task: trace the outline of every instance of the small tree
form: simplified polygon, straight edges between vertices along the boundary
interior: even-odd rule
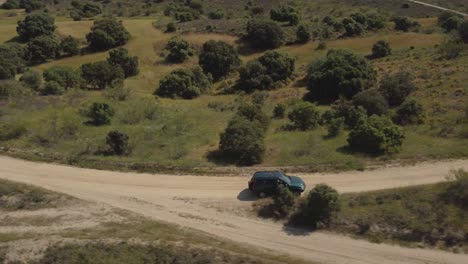
[[[343,26],[345,30],[345,35],[349,37],[358,36],[362,35],[364,31],[364,26],[360,23],[350,18],[345,18],[343,21]]]
[[[129,56],[128,51],[127,49],[123,48],[117,48],[109,52],[109,56],[107,60],[108,63],[112,65],[119,66],[122,68],[125,77],[129,77],[137,75],[139,72],[139,61],[137,56]]]
[[[391,49],[389,43],[385,41],[381,40],[374,44],[372,50],[372,56],[376,58],[380,58],[388,56],[391,54]]]
[[[264,134],[264,130],[259,122],[253,122],[243,117],[235,116],[229,123],[227,127],[220,137],[219,150],[223,158],[241,165],[252,165],[262,162],[265,151]]]
[[[343,132],[345,118],[343,117],[337,117],[339,118],[334,118],[329,121],[327,125],[328,135],[328,137],[335,137],[341,134],[342,130]]]
[[[286,106],[283,104],[280,103],[276,105],[273,111],[273,117],[276,118],[280,119],[285,117],[286,110]]]
[[[298,12],[294,7],[290,6],[279,6],[281,7],[271,9],[270,14],[270,18],[273,20],[283,22],[289,22],[290,26],[294,26],[298,24],[300,20],[300,16]]]
[[[176,23],[171,22],[166,25],[166,31],[164,32],[168,33],[171,33],[176,31],[177,29],[177,28],[175,24]]]
[[[114,154],[119,155],[127,155],[130,153],[129,138],[127,134],[117,131],[110,131],[106,137],[106,142],[109,147],[110,147]]]
[[[397,30],[407,32],[413,28],[418,27],[419,25],[419,23],[415,21],[411,21],[409,18],[405,17],[396,17],[391,20],[395,23],[395,30]]]
[[[328,226],[334,213],[340,210],[339,195],[337,191],[333,188],[325,184],[318,184],[310,191],[306,199],[305,205],[302,213],[304,217],[305,224],[312,226],[314,228],[318,228],[322,226]]]
[[[21,76],[19,80],[25,84],[32,89],[37,91],[40,87],[42,83],[42,77],[40,73],[38,71],[34,70],[28,70]]]
[[[81,75],[85,83],[85,87],[91,86],[93,88],[104,89],[110,85],[111,85],[113,81],[120,79],[124,79],[125,75],[123,69],[119,66],[113,65],[105,61],[99,61],[94,63],[86,63],[81,66]]]
[[[189,56],[193,56],[193,51],[188,42],[184,40],[177,37],[172,37],[169,41],[166,47],[166,48],[169,52],[169,53],[166,58],[167,61],[175,63],[179,63],[183,62],[188,59]]]
[[[24,71],[25,64],[26,50],[23,46],[15,43],[9,43],[7,44],[0,44],[0,80],[8,79],[12,79],[16,74]]]
[[[393,124],[391,120],[384,116],[380,117],[375,115],[367,119],[361,119],[349,134],[348,139],[349,146],[354,149],[359,151],[377,154],[386,153],[393,153],[399,151],[405,137],[403,131],[397,126]]]
[[[443,195],[446,200],[464,208],[468,208],[468,172],[462,169],[451,171],[450,176],[450,181],[446,190]]]
[[[202,50],[199,56],[199,63],[200,65],[206,73],[209,73],[213,76],[214,80],[218,80],[222,77],[237,69],[241,63],[238,52],[233,46],[222,41],[217,41],[211,40],[203,44]]]
[[[460,39],[465,43],[468,43],[468,21],[465,21],[465,22],[461,24],[458,31]]]
[[[424,122],[426,118],[425,112],[423,106],[414,99],[407,99],[397,110],[395,115],[393,119],[397,124],[401,125],[420,124],[424,123]]]
[[[122,23],[114,19],[108,18],[104,18],[106,19],[96,20],[91,28],[91,32],[86,35],[88,43],[90,49],[96,51],[101,51],[105,50],[126,44],[130,38],[130,34],[125,28]]]
[[[65,91],[64,87],[59,83],[54,81],[47,81],[44,85],[44,86],[39,89],[40,94],[43,95],[60,95],[64,93]]]
[[[311,92],[314,99],[321,100],[335,100],[342,96],[350,98],[359,92],[368,89],[374,84],[376,77],[376,72],[370,63],[366,59],[347,50],[330,50],[327,54],[326,58],[317,61],[309,68],[308,83],[308,87]]]
[[[321,117],[320,113],[314,104],[307,102],[302,102],[297,104],[296,104],[288,115],[288,117],[292,123],[292,128],[302,130],[308,130],[316,128],[319,124],[320,118]]]
[[[273,212],[276,218],[284,218],[290,215],[293,211],[295,207],[297,199],[297,196],[288,189],[287,187],[283,186],[279,186],[277,192],[273,197],[273,204],[274,208]]]
[[[460,26],[464,21],[463,16],[458,15],[448,12],[443,12],[438,18],[438,24],[447,32],[458,29]]]
[[[303,44],[309,42],[311,38],[311,35],[310,30],[308,26],[303,24],[304,25],[299,25],[296,31],[296,34],[297,42]]]
[[[60,46],[61,51],[67,56],[71,56],[78,55],[80,52],[80,47],[79,49],[80,44],[79,40],[71,36],[68,36],[61,41]]]
[[[89,119],[89,123],[96,126],[105,125],[110,124],[112,118],[115,112],[114,111],[111,106],[106,103],[94,102],[88,109],[86,113],[86,115]]]
[[[387,113],[388,109],[388,103],[379,91],[375,89],[370,89],[361,92],[357,94],[353,97],[353,105],[357,107],[362,106],[366,111],[369,116],[374,115],[383,115]]]
[[[18,22],[17,32],[21,40],[26,41],[41,36],[52,36],[56,28],[55,23],[55,19],[52,17],[44,13],[39,13],[37,14],[33,14],[29,15],[23,20]]]
[[[59,54],[60,46],[59,42],[55,37],[51,36],[44,35],[35,38],[30,41],[27,46],[27,55],[30,61],[34,63],[42,63],[50,59],[54,59]]]
[[[270,120],[268,116],[262,111],[261,106],[260,106],[256,104],[242,104],[238,109],[236,115],[236,116],[244,118],[252,122],[258,122],[265,131],[267,130],[270,123]]]
[[[382,80],[379,89],[382,94],[388,101],[389,105],[393,107],[401,105],[405,100],[416,88],[412,77],[407,71],[401,71],[394,74],[385,76]]]
[[[277,48],[284,44],[285,40],[285,36],[283,31],[279,25],[274,22],[270,21],[262,20],[250,20],[247,25],[247,32],[246,39],[251,43],[254,48],[261,49],[272,49]]]

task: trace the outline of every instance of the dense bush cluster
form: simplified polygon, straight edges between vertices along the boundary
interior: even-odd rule
[[[195,67],[192,69],[179,69],[172,72],[168,75],[164,77],[160,80],[159,87],[155,92],[155,95],[172,98],[177,98],[192,99],[197,97],[204,93],[211,87],[212,81],[212,77],[204,73],[200,67]]]
[[[391,20],[395,23],[395,30],[397,30],[407,32],[411,30],[419,27],[420,25],[417,21],[413,21],[406,17],[405,17],[397,16],[399,17],[395,17]]]
[[[60,94],[69,89],[80,87],[82,83],[82,79],[79,71],[67,66],[53,66],[43,72],[43,77],[46,84],[44,88],[40,92],[44,95],[50,95],[48,94],[55,95]]]
[[[177,63],[181,63],[188,59],[191,56],[193,56],[193,50],[190,46],[190,45],[187,41],[177,37],[172,37],[168,42],[166,46],[166,50],[170,52],[169,53],[166,58],[167,62]]]
[[[91,32],[86,35],[86,38],[88,42],[89,48],[94,51],[101,51],[110,49],[119,46],[126,44],[130,38],[130,34],[125,28],[122,23],[114,19],[110,18],[103,18],[105,19],[96,20],[91,28]]]
[[[309,42],[311,38],[311,34],[310,29],[307,25],[303,24],[301,25],[299,25],[296,30],[296,36],[297,42],[303,44]]]
[[[42,36],[52,36],[56,28],[55,23],[55,19],[47,14],[41,13],[33,14],[26,16],[24,20],[18,21],[17,30],[18,35],[20,39],[24,41],[28,41],[34,38]]]
[[[388,42],[381,40],[374,44],[372,48],[372,56],[375,58],[380,58],[385,57],[390,55],[392,51]]]
[[[375,81],[376,77],[376,72],[371,65],[366,59],[347,50],[330,50],[327,54],[326,58],[317,61],[310,66],[308,77],[308,87],[313,98],[317,100],[336,100],[339,96],[343,96],[350,98],[356,94],[371,87]]]
[[[240,69],[240,79],[236,85],[236,89],[248,92],[252,92],[256,90],[270,90],[279,86],[290,78],[294,72],[295,68],[295,58],[292,57],[285,53],[281,53],[276,51],[268,51],[256,60],[250,62],[245,66]]]
[[[128,54],[128,50],[124,48],[117,48],[115,49],[114,49],[109,52],[109,56],[107,60],[108,63],[115,66],[120,66],[122,69],[124,73],[125,78],[137,75],[139,72],[139,61],[137,56],[131,56]]]
[[[300,17],[299,13],[294,7],[290,6],[279,6],[281,7],[271,9],[270,14],[270,18],[273,20],[283,22],[288,22],[291,26],[295,26],[299,23],[301,18]]]
[[[130,154],[129,138],[128,135],[119,131],[114,131],[109,132],[106,137],[106,143],[110,148],[113,154],[118,155],[126,155]]]
[[[99,102],[93,102],[95,103],[91,104],[85,113],[84,112],[85,116],[89,118],[88,123],[97,126],[105,125],[110,124],[111,120],[115,113],[114,109],[108,104]]]
[[[80,1],[74,0],[71,3],[72,8],[70,12],[70,17],[72,17],[75,21],[79,21],[80,20],[84,17],[84,18],[88,18],[96,16],[102,13],[102,10],[100,6],[96,4],[90,2],[82,4]]]
[[[203,12],[203,6],[201,1],[197,0],[189,0],[185,1],[173,2],[168,5],[164,11],[164,15],[168,16],[172,16],[179,21],[184,22],[195,20],[200,18],[200,16]]]
[[[455,14],[448,12],[444,12],[440,14],[438,18],[438,22],[439,26],[443,28],[446,32],[449,32],[453,30],[457,30],[461,25],[464,21],[464,20],[463,16],[456,14]]]
[[[18,73],[23,72],[27,62],[23,59],[26,57],[26,49],[18,44],[0,44],[0,80],[8,79],[12,79]]]
[[[78,55],[80,52],[80,44],[79,40],[69,35],[70,36],[65,37],[60,43],[60,49],[62,53],[66,56],[71,56]]]
[[[37,0],[8,0],[0,6],[4,9],[15,9],[24,8],[27,13],[31,13],[32,11],[40,9],[44,7],[44,5],[41,1]]]
[[[321,117],[320,112],[314,104],[307,102],[301,102],[294,105],[291,111],[289,112],[288,117],[292,123],[289,127],[292,129],[304,130],[303,131],[312,129],[316,128],[319,124]]]
[[[415,83],[414,85],[413,79],[409,73],[405,71],[401,71],[390,75],[384,76],[381,82],[379,90],[386,99],[391,107],[395,107],[401,105],[405,100],[416,88]]]
[[[81,69],[81,75],[84,81],[84,87],[88,87],[98,89],[104,89],[112,84],[116,80],[120,79],[124,79],[125,75],[124,70],[118,65],[113,65],[106,61],[98,61],[98,62],[82,64]]]
[[[218,80],[222,77],[227,75],[238,68],[241,63],[237,50],[231,45],[221,41],[210,40],[203,45],[201,52],[199,56],[199,65],[203,68],[204,72],[211,74],[214,80]]]

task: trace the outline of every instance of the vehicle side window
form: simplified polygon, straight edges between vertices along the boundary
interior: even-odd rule
[[[267,180],[265,184],[265,185],[269,187],[273,187],[277,185],[277,181],[275,180]]]

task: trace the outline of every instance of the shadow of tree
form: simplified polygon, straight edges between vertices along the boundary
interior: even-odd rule
[[[237,199],[240,201],[257,201],[258,199],[258,198],[253,192],[248,189],[244,189],[238,194]]]

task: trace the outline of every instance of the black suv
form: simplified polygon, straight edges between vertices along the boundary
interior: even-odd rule
[[[283,186],[288,188],[294,193],[300,195],[305,190],[306,186],[304,182],[301,178],[294,176],[290,176],[286,175],[281,172],[277,171],[262,171],[260,172],[256,172],[248,183],[248,188],[260,197],[264,197],[275,193],[278,187]]]

